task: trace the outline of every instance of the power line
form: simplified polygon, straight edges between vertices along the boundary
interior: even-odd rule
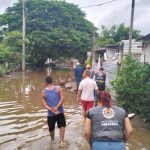
[[[113,0],[111,1],[110,1],[103,3],[95,5],[91,5],[83,7],[80,8],[84,8],[95,7],[100,6],[110,3],[112,3],[118,0]]]

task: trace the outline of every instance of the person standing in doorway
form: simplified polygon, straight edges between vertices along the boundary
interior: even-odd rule
[[[104,72],[104,71],[103,67],[100,67],[98,72],[94,75],[93,79],[95,80],[99,90],[99,92],[106,90],[105,89],[106,75]],[[95,96],[95,106],[97,106],[98,99],[96,93]]]
[[[99,72],[95,74],[94,78],[97,84],[99,91],[104,91],[105,89],[106,75],[104,72],[104,71],[103,67],[100,67],[99,70]]]
[[[55,125],[57,121],[57,125],[60,130],[60,146],[61,146],[66,143],[64,143],[64,138],[65,132],[66,122],[64,114],[64,110],[63,106],[64,100],[64,95],[62,90],[60,86],[57,86],[53,85],[53,82],[52,77],[48,76],[45,79],[46,84],[46,88],[42,91],[41,96],[42,94],[42,103],[45,109],[46,108],[48,111],[47,121],[48,125],[51,139],[52,143],[54,141],[55,129]]]
[[[87,116],[85,126],[85,135],[86,139],[92,148],[92,150],[101,150],[99,149],[106,150],[125,150],[125,146],[124,142],[126,142],[130,137],[133,131],[132,126],[128,117],[124,109],[117,106],[112,105],[112,102],[111,97],[109,93],[105,91],[101,91],[98,95],[98,106],[91,109],[89,111],[87,114]]]
[[[84,79],[81,82],[79,86],[78,92],[77,95],[77,102],[81,102],[81,104],[83,108],[83,111],[84,123],[86,118],[86,112],[87,114],[88,110],[94,106],[94,89],[98,94],[98,91],[99,93],[98,88],[95,81],[94,80],[90,78],[91,74],[90,71],[86,70],[85,70],[83,74]]]
[[[77,85],[77,92],[78,90],[79,84],[81,81],[83,77],[84,68],[83,68],[79,62],[77,62],[76,67],[74,71],[75,80]]]

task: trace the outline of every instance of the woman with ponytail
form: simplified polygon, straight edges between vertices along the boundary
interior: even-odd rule
[[[125,144],[124,144],[129,138],[132,132],[132,126],[128,117],[124,109],[117,106],[112,105],[112,102],[111,97],[109,93],[105,91],[101,91],[98,95],[98,106],[90,109],[88,113],[87,112],[87,116],[85,124],[85,136],[88,142],[92,148],[92,150],[125,150]]]

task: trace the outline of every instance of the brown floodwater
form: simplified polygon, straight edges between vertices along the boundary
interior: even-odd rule
[[[32,71],[28,71],[24,73],[18,73],[8,78],[0,78],[0,150],[46,150],[51,149],[49,134],[46,121],[47,111],[42,107],[40,94],[43,88],[45,87],[44,80],[47,74],[47,71],[38,71],[40,72]],[[64,104],[67,123],[66,132],[66,139],[67,145],[66,150],[88,150],[88,146],[83,136],[83,126],[81,112],[81,107],[76,102],[76,97],[75,93],[70,91],[70,89],[64,89],[65,97],[65,102]],[[136,128],[130,140],[126,146],[128,150],[149,150],[150,144],[150,131],[145,129]],[[51,73],[51,74],[54,79],[55,84],[59,85],[59,81],[60,77],[68,81],[70,74],[68,71],[56,70]],[[59,140],[59,134],[56,128],[56,141],[60,141]],[[56,142],[55,149],[56,150],[60,148],[56,146],[59,144]]]

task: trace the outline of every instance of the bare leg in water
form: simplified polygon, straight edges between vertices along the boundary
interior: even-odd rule
[[[60,130],[60,143],[64,143],[65,128],[63,127],[61,127]]]
[[[54,141],[54,137],[55,133],[54,131],[50,131],[50,136],[52,141]]]
[[[86,118],[86,112],[87,111],[83,110],[83,114],[84,122],[85,124]]]

